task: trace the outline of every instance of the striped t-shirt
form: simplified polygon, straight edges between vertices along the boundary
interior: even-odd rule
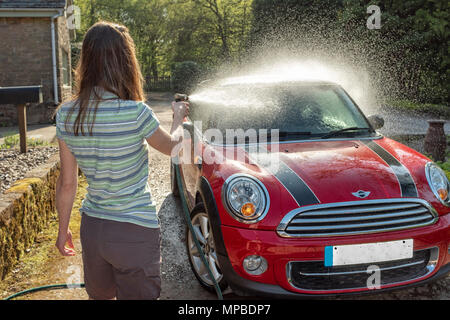
[[[148,183],[148,148],[145,139],[151,136],[159,126],[159,122],[149,106],[142,102],[121,100],[112,93],[105,92],[98,106],[91,136],[89,132],[89,124],[85,124],[83,128],[86,135],[81,135],[81,129],[78,136],[73,135],[73,124],[78,113],[77,107],[68,120],[66,129],[65,122],[73,102],[63,104],[56,114],[56,127],[57,137],[65,142],[75,157],[79,167],[86,177],[88,183],[87,194],[81,205],[80,211],[90,216],[117,221],[133,223],[141,226],[155,228],[159,227],[159,221]],[[90,107],[95,107],[93,102]]]

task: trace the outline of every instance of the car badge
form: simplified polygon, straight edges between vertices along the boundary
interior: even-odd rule
[[[365,198],[369,196],[371,192],[367,191],[360,190],[351,194],[355,196],[356,197],[361,198]]]

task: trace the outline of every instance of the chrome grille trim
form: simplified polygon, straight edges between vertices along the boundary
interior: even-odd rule
[[[420,208],[421,205],[416,203],[410,203],[412,204],[404,203],[406,204],[391,205],[383,207],[376,207],[362,208],[344,209],[322,210],[321,210],[320,214],[330,214],[336,215],[340,214],[365,213],[371,213],[389,210],[408,209]],[[318,213],[314,212],[305,212],[303,215],[309,216],[318,215]]]
[[[422,199],[402,198],[396,199],[368,200],[334,203],[314,205],[302,207],[289,212],[282,220],[276,229],[279,236],[286,237],[311,237],[334,236],[362,234],[392,231],[420,227],[430,225],[436,223],[438,219],[438,215],[434,208],[426,201]]]
[[[370,220],[374,219],[393,218],[422,213],[428,213],[428,211],[425,208],[421,209],[401,212],[397,213],[393,213],[374,215],[368,216],[368,215],[352,217],[340,217],[338,221],[353,221]],[[328,218],[298,219],[294,218],[291,222],[291,224],[302,223],[328,222],[333,221]]]

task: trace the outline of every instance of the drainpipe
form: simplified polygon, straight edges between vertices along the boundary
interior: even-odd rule
[[[55,19],[63,15],[63,11],[61,9],[57,14],[51,17],[51,30],[52,52],[52,56],[53,74],[53,78],[54,98],[55,104],[59,104],[58,88],[57,73],[56,51],[56,46],[55,25]]]

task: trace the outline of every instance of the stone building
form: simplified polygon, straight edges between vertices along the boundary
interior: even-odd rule
[[[70,41],[75,35],[73,28],[69,28],[70,13],[73,0],[0,0],[0,87],[36,85],[42,85],[44,104],[32,105],[27,108],[27,124],[46,123],[51,122],[51,114],[59,103],[70,97],[72,89],[71,62],[71,48]],[[17,115],[15,106],[9,105],[0,105],[0,126],[17,124]]]

